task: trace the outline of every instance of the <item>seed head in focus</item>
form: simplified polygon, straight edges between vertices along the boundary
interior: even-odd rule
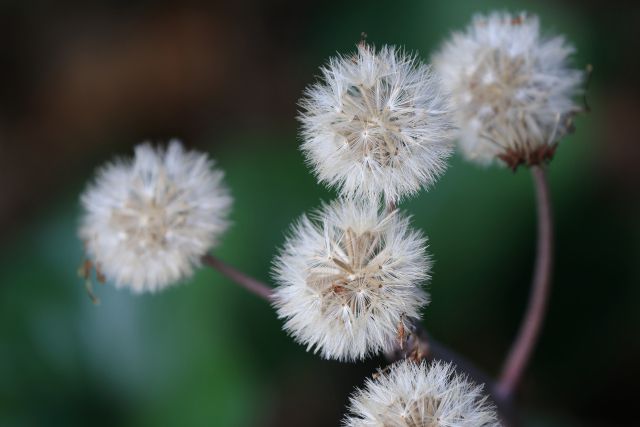
[[[202,256],[217,243],[217,239],[228,227],[227,217],[233,200],[223,182],[223,172],[213,168],[214,164],[205,154],[194,151],[186,151],[178,141],[172,141],[166,149],[153,147],[147,143],[136,146],[133,159],[119,159],[99,169],[94,180],[80,197],[84,211],[78,236],[85,242],[87,254],[104,274],[119,287],[130,287],[134,292],[156,291],[190,276]]]
[[[469,382],[465,377],[455,373],[453,366],[444,362],[420,363],[405,359],[391,366],[387,372],[382,371],[376,379],[368,379],[364,389],[358,390],[351,396],[349,409],[351,413],[342,424],[348,427],[431,427],[499,427],[494,408],[488,404],[482,392],[482,387]]]
[[[428,66],[421,64],[417,58],[393,47],[386,46],[379,50],[362,43],[354,55],[333,57],[322,70],[322,79],[307,89],[304,98],[300,101],[303,143],[300,148],[320,181],[339,188],[346,197],[360,196],[372,199],[384,197],[387,202],[398,202],[402,197],[411,195],[433,183],[446,167],[446,160],[451,151],[451,117],[447,98],[440,90],[439,83]]]
[[[398,212],[381,213],[375,204],[367,201],[340,200],[321,208],[312,219],[304,215],[295,226],[283,249],[275,261],[273,274],[278,286],[274,294],[274,303],[279,317],[285,319],[284,329],[293,336],[296,341],[321,354],[323,358],[350,361],[362,359],[377,352],[390,350],[398,344],[399,333],[409,327],[412,320],[420,317],[420,310],[428,301],[428,296],[419,286],[429,277],[430,263],[425,250],[426,240],[420,233],[409,228],[409,219]]]
[[[460,148],[466,157],[484,165],[499,159],[514,170],[521,163],[530,166],[552,159],[559,139],[572,130],[572,118],[581,108],[573,101],[583,80],[583,73],[569,67],[569,59],[574,50],[561,36],[545,37],[540,34],[538,17],[524,14],[493,13],[487,16],[476,15],[464,32],[455,32],[434,57],[433,62],[445,88],[452,93],[452,101],[456,114],[456,124],[460,129]]]

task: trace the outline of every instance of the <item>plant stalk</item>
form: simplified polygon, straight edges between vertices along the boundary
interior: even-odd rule
[[[542,166],[532,166],[531,169],[536,193],[538,224],[538,242],[534,272],[528,306],[517,336],[503,365],[502,372],[498,384],[497,392],[503,399],[510,399],[517,387],[527,366],[538,339],[547,308],[551,284],[551,275],[553,259],[553,220],[549,189],[545,171]]]
[[[217,258],[209,254],[202,256],[202,263],[213,268],[237,284],[243,287],[254,294],[269,302],[271,301],[273,289],[264,283],[249,276]]]

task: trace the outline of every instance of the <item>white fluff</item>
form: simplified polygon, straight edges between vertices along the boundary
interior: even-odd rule
[[[86,251],[97,267],[119,287],[127,286],[136,292],[159,290],[191,275],[201,256],[209,250],[228,226],[227,217],[232,201],[227,189],[223,184],[223,172],[213,169],[213,163],[205,154],[193,151],[185,151],[179,141],[172,141],[166,150],[146,144],[137,145],[133,159],[119,159],[99,169],[94,182],[90,183],[80,199],[85,210],[78,235],[86,243]]]
[[[451,92],[456,114],[456,124],[460,129],[460,147],[466,157],[485,165],[498,158],[514,169],[520,164],[533,165],[548,160],[553,156],[558,140],[572,129],[572,118],[579,108],[573,100],[583,79],[583,72],[569,68],[569,58],[575,49],[561,37],[543,37],[540,33],[538,17],[523,14],[494,13],[487,16],[476,15],[464,32],[455,32],[433,59],[434,66],[447,90]]]
[[[304,215],[295,226],[283,249],[275,261],[273,275],[279,285],[275,292],[275,307],[280,318],[286,319],[284,328],[295,340],[320,353],[324,358],[351,361],[394,348],[402,337],[401,331],[409,328],[411,320],[420,317],[420,310],[428,301],[428,296],[419,286],[429,277],[430,263],[425,251],[426,240],[419,232],[410,230],[409,219],[398,212],[381,213],[374,204],[363,201],[341,200],[325,206],[310,219]]]
[[[343,426],[352,427],[496,427],[500,425],[493,407],[489,405],[482,392],[482,387],[469,382],[465,377],[455,373],[453,366],[444,362],[420,363],[405,359],[391,366],[388,372],[381,371],[377,379],[368,379],[364,389],[357,390],[350,400],[350,414],[343,422]]]
[[[304,98],[300,101],[303,142],[301,148],[308,162],[320,181],[340,189],[346,197],[361,196],[373,199],[383,196],[387,202],[396,202],[404,196],[413,194],[433,183],[446,167],[446,160],[451,151],[451,117],[447,99],[442,93],[430,68],[420,63],[418,59],[393,47],[384,47],[377,51],[372,47],[362,44],[354,55],[333,57],[322,70],[322,80],[306,90]]]

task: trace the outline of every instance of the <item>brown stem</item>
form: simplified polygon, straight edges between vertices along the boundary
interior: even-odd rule
[[[202,262],[216,270],[225,276],[246,289],[269,302],[271,301],[272,295],[272,288],[264,283],[249,276],[211,255],[207,254],[202,257]]]
[[[462,373],[466,374],[468,378],[478,384],[484,385],[484,389],[491,397],[495,404],[503,424],[501,425],[513,427],[517,425],[516,414],[513,404],[509,396],[503,396],[498,393],[497,387],[495,381],[487,374],[476,366],[466,358],[435,339],[424,329],[420,323],[417,322],[413,324],[413,329],[403,349],[398,348],[393,352],[387,355],[387,359],[392,362],[405,358],[418,359],[426,358],[440,360],[451,363]]]
[[[529,301],[526,313],[522,321],[518,335],[511,348],[503,367],[497,390],[502,397],[509,398],[517,387],[529,360],[538,338],[545,314],[550,291],[553,250],[553,230],[551,205],[548,185],[544,169],[540,166],[531,167],[536,192],[538,223],[538,242],[534,273]]]

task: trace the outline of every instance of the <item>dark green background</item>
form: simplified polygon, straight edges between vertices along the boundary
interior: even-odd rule
[[[117,154],[127,155],[141,139],[183,138],[188,146],[209,152],[225,172],[234,197],[233,225],[214,254],[258,277],[268,280],[271,261],[291,221],[334,195],[318,184],[302,161],[295,119],[297,98],[330,55],[351,50],[364,30],[373,44],[400,44],[426,59],[451,30],[465,26],[474,12],[498,9],[539,13],[545,31],[564,34],[577,48],[575,67],[595,66],[587,97],[592,111],[576,119],[576,132],[563,140],[549,171],[557,227],[554,290],[543,334],[517,401],[529,426],[632,425],[639,370],[640,223],[637,72],[638,8],[621,4],[610,10],[604,2],[449,1],[443,2],[324,2],[306,5],[291,1],[205,5],[195,2],[3,2],[2,7],[3,69],[0,106],[0,202],[0,425],[98,425],[337,426],[350,391],[383,362],[382,358],[352,365],[323,361],[288,339],[270,307],[214,272],[203,268],[187,283],[155,295],[136,296],[108,285],[96,288],[102,305],[92,306],[75,271],[82,260],[82,247],[75,234],[80,210],[77,198],[95,167]],[[527,171],[476,167],[455,156],[436,187],[401,205],[428,236],[435,264],[430,289],[433,301],[424,313],[424,323],[431,333],[491,373],[496,373],[516,330],[526,301],[534,251],[535,217],[531,180]],[[108,64],[131,39],[144,39],[149,19],[171,41],[175,17],[189,29],[193,20],[205,30],[180,32],[174,39],[188,45],[219,24],[226,69],[202,96],[170,90],[192,83],[188,70],[172,81],[158,83],[144,104],[134,90],[127,99],[127,86],[109,86],[104,93],[118,93],[133,112],[126,117],[94,106],[106,101],[82,94],[65,104],[69,91],[52,91],[60,74],[74,81],[103,67],[64,68],[80,47]],[[142,76],[161,72],[141,60]],[[56,119],[59,108],[68,108],[69,123]],[[127,60],[137,62],[154,38]],[[106,73],[109,82],[124,78]]]

